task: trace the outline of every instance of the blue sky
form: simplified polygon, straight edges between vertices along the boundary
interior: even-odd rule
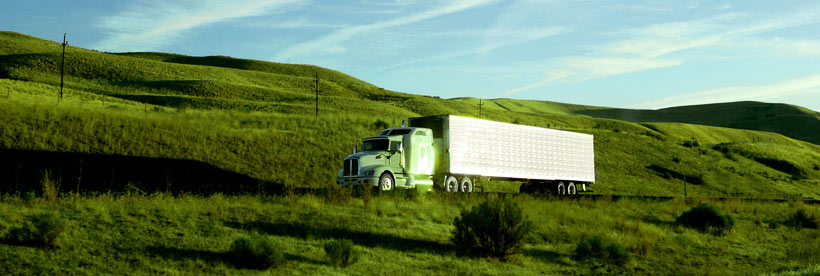
[[[820,111],[820,1],[602,1],[466,0],[462,1],[380,0],[313,1],[309,0],[235,0],[35,1],[1,0],[0,5],[0,28],[57,41],[67,32],[70,45],[109,52],[154,51],[200,56],[217,55],[290,63],[313,64],[340,71],[387,89],[446,98],[465,97],[534,99],[598,106],[653,109],[673,106],[746,100],[796,104]]]

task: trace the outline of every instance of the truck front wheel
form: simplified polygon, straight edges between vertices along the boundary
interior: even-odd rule
[[[395,181],[393,177],[390,173],[385,172],[380,176],[379,181],[379,187],[380,191],[392,191],[394,188]]]
[[[447,176],[445,180],[444,186],[446,191],[449,192],[458,192],[459,190],[459,183],[455,176]]]

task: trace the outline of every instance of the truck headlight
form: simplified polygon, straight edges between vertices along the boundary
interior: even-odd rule
[[[369,171],[362,172],[364,173],[362,175],[366,177],[370,177],[374,175],[374,171],[373,170],[369,170]]]
[[[340,169],[337,175],[337,177],[341,178],[342,176],[343,178],[343,168],[341,171]]]

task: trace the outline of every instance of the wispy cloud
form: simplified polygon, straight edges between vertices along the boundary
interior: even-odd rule
[[[816,47],[820,42],[810,41],[795,42],[784,40],[777,40],[752,44],[742,44],[737,41],[770,31],[816,23],[820,13],[813,11],[791,14],[776,18],[749,23],[750,15],[732,12],[720,14],[706,18],[686,21],[656,24],[641,28],[626,29],[615,33],[628,38],[613,43],[609,43],[597,49],[597,56],[589,57],[568,57],[559,62],[559,72],[572,72],[564,78],[547,77],[534,83],[510,90],[503,94],[507,96],[523,91],[561,82],[575,82],[679,65],[685,63],[688,58],[680,57],[672,59],[664,57],[669,55],[699,48],[718,47],[762,47],[795,50],[799,53],[813,55],[818,51]]]
[[[490,52],[499,49],[545,38],[565,33],[569,29],[562,27],[551,27],[518,29],[497,27],[492,29],[481,31],[468,30],[466,31],[433,33],[423,35],[429,37],[433,36],[450,37],[463,37],[467,40],[483,40],[487,42],[472,48],[463,49],[419,59],[394,64],[380,68],[379,71],[386,71],[409,65],[450,59],[479,54]]]
[[[109,51],[138,51],[155,50],[160,47],[171,43],[180,36],[182,32],[199,27],[238,18],[263,15],[304,1],[298,0],[244,0],[232,1],[210,0],[192,0],[176,2],[153,0],[143,0],[132,4],[126,9],[118,13],[100,18],[97,23],[98,27],[107,31],[107,35],[93,48]]]
[[[357,35],[378,30],[410,24],[462,11],[487,4],[496,0],[461,0],[454,2],[447,1],[448,5],[407,16],[385,21],[369,24],[352,26],[343,28],[319,38],[295,45],[277,54],[273,59],[277,61],[288,61],[293,58],[307,54],[327,54],[328,49],[344,49],[341,43],[350,39]]]
[[[803,77],[791,79],[775,84],[760,86],[733,86],[707,90],[677,95],[660,99],[645,102],[632,106],[635,108],[649,108],[654,109],[675,106],[728,102],[749,100],[758,101],[765,101],[784,97],[808,95],[820,95],[820,73]]]

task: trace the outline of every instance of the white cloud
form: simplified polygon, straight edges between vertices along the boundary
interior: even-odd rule
[[[776,84],[760,86],[733,86],[694,92],[683,94],[645,102],[632,106],[634,108],[650,108],[655,109],[676,106],[715,103],[741,101],[769,101],[780,98],[807,95],[820,95],[820,73],[799,78],[790,79]]]
[[[153,0],[143,0],[132,4],[125,10],[116,14],[102,17],[97,23],[98,27],[107,30],[108,35],[92,48],[108,51],[140,51],[153,50],[173,42],[182,32],[206,25],[233,19],[262,15],[300,2],[302,0],[252,0],[232,1],[210,0],[190,0],[173,3],[165,1]]]
[[[685,63],[688,58],[663,59],[664,56],[689,50],[714,47],[761,47],[770,50],[777,49],[799,55],[815,55],[820,51],[817,47],[820,41],[788,41],[784,39],[750,44],[741,44],[737,42],[756,35],[776,30],[816,23],[820,14],[817,10],[795,14],[790,14],[776,18],[750,22],[747,14],[730,12],[716,15],[708,18],[650,25],[642,28],[625,29],[614,34],[628,37],[613,43],[606,43],[598,49],[596,57],[569,57],[559,64],[559,71],[570,71],[575,77],[571,80],[548,77],[531,84],[507,91],[504,96],[560,82],[572,81],[576,82],[635,72],[679,65]]]
[[[276,55],[272,60],[279,61],[287,61],[292,58],[308,54],[316,55],[317,53],[322,54],[326,54],[328,49],[341,47],[340,43],[348,40],[357,35],[378,30],[410,24],[433,18],[458,12],[487,4],[495,0],[462,0],[453,2],[447,1],[448,5],[438,8],[411,15],[390,20],[363,25],[352,26],[340,29],[332,33],[317,39],[298,44],[287,49]]]

